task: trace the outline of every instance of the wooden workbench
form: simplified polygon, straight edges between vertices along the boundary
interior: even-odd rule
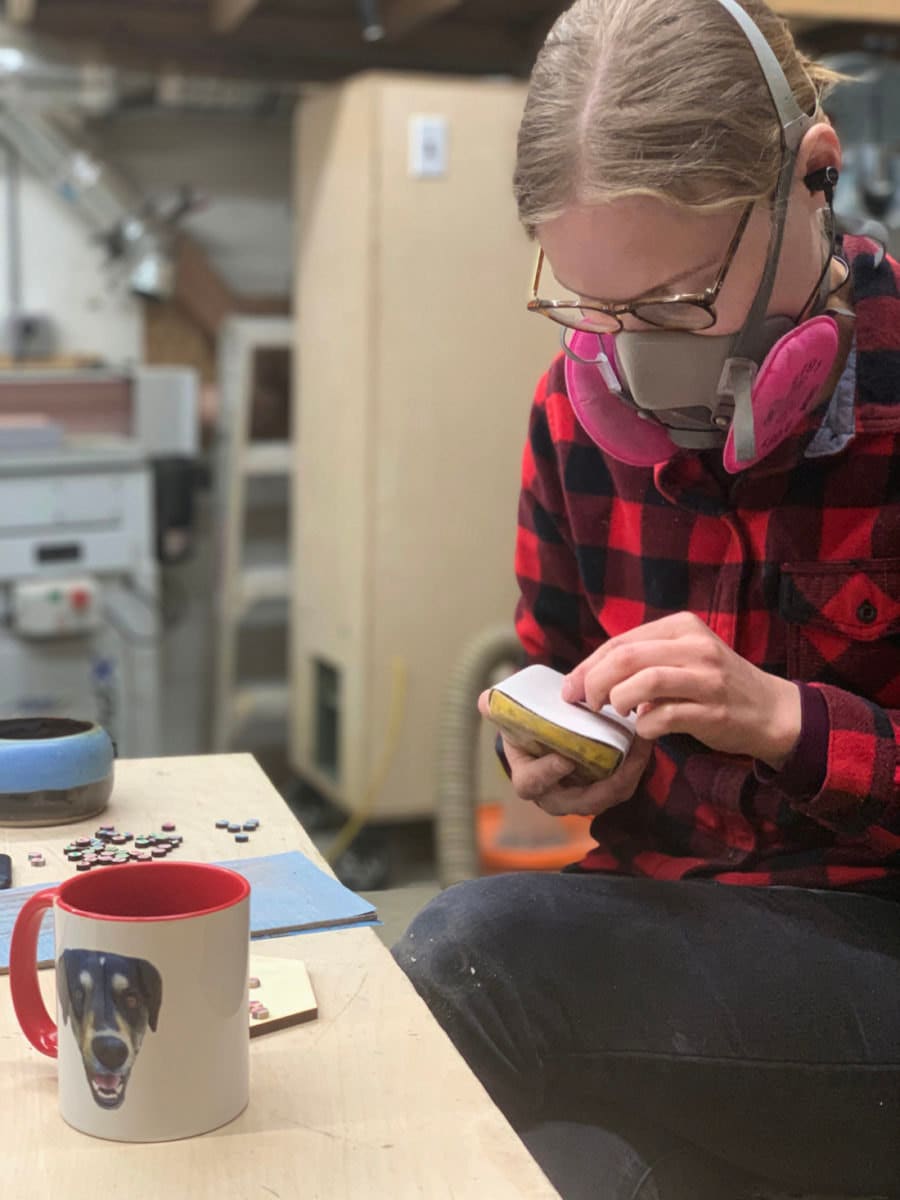
[[[243,1115],[225,1128],[200,1138],[166,1144],[126,1145],[95,1140],[66,1127],[57,1112],[55,1063],[32,1049],[18,1029],[9,995],[8,975],[0,979],[0,1111],[4,1194],[19,1200],[61,1196],[76,1200],[116,1195],[133,1200],[272,1200],[388,1200],[472,1197],[481,1200],[526,1200],[557,1195],[369,927],[254,942],[254,952],[303,958],[310,972],[321,1015],[315,1021],[254,1039],[251,1045],[251,1103]],[[53,882],[74,872],[60,851],[73,838],[106,822],[134,832],[152,832],[170,818],[184,837],[178,860],[223,860],[300,849],[323,865],[314,847],[250,755],[120,762],[110,807],[100,819],[50,830],[0,830],[0,847],[13,855],[14,883]],[[260,819],[261,827],[244,846],[213,824],[220,817]],[[45,869],[28,867],[27,851],[42,847],[47,855]],[[40,973],[50,1006],[54,972]]]

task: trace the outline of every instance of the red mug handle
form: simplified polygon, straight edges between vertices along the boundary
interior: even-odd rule
[[[23,1032],[34,1047],[44,1054],[56,1058],[58,1053],[58,1029],[46,1009],[38,982],[37,959],[37,945],[43,914],[52,907],[57,888],[48,888],[30,896],[23,906],[14,925],[10,947],[10,983],[12,1002]]]

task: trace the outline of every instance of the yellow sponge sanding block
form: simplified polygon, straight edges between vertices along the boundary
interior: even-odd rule
[[[635,733],[634,717],[624,717],[608,705],[597,714],[581,704],[573,704],[563,700],[561,694],[564,676],[549,667],[537,665],[526,668],[493,686],[489,696],[489,717],[514,744],[533,756],[554,752],[577,763],[586,777],[591,780],[606,779],[627,754]]]

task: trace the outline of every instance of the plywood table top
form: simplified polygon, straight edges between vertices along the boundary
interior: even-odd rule
[[[31,1048],[18,1028],[10,1001],[8,975],[0,979],[0,1105],[5,1193],[19,1200],[42,1197],[128,1196],[129,1200],[316,1198],[326,1200],[476,1197],[491,1200],[555,1197],[556,1193],[432,1017],[371,928],[355,928],[254,942],[254,953],[301,958],[308,967],[319,1006],[319,1019],[251,1041],[251,1103],[243,1115],[225,1128],[199,1138],[166,1144],[126,1145],[95,1140],[67,1127],[57,1112],[55,1063]],[[176,857],[209,862],[299,849],[323,866],[319,853],[250,755],[119,761],[114,792],[104,817],[50,830],[0,830],[0,847],[13,855],[15,884],[58,880],[74,872],[61,850],[70,840],[105,823],[136,832],[152,832],[171,819],[185,840]],[[213,826],[216,818],[259,818],[260,828],[244,846]],[[41,870],[27,866],[28,850],[43,848],[48,865]],[[40,972],[50,1007],[54,972]]]

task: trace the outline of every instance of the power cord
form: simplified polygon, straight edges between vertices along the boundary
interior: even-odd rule
[[[406,663],[397,657],[392,664],[392,697],[388,731],[379,762],[368,784],[361,803],[337,833],[325,856],[327,862],[333,866],[347,849],[370,819],[377,799],[383,788],[396,754],[401,736],[408,686],[408,673]]]

